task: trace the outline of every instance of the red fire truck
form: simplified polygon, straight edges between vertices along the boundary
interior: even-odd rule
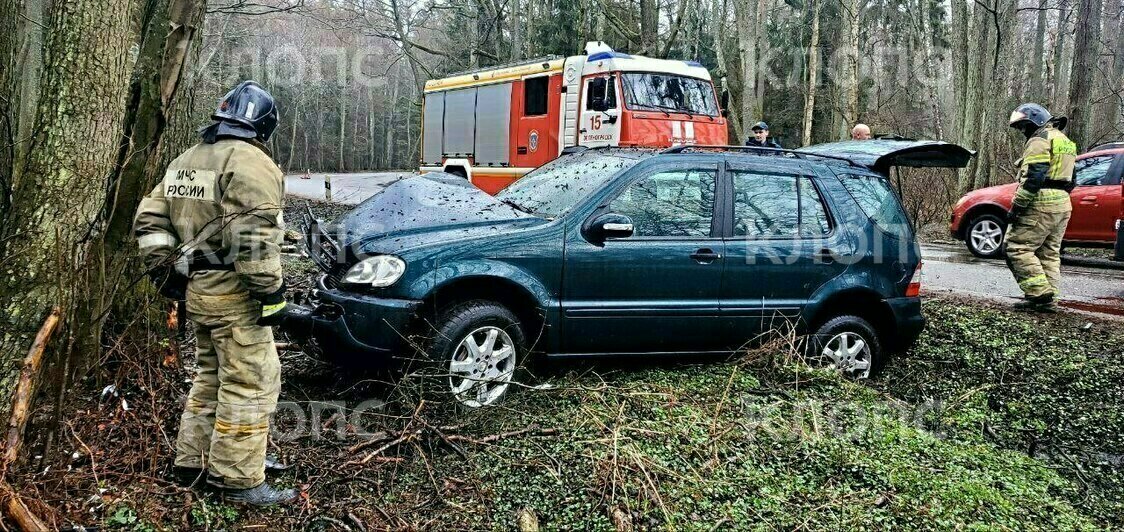
[[[480,188],[493,194],[533,169],[558,157],[565,148],[573,146],[636,146],[667,147],[680,144],[727,145],[727,127],[708,71],[698,62],[656,59],[619,53],[599,41],[586,44],[586,54],[562,58],[545,58],[428,81],[425,85],[422,122],[421,172],[442,171],[462,175]]]

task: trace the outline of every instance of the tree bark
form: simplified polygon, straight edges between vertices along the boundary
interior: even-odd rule
[[[640,39],[641,55],[654,55],[658,53],[657,47],[658,37],[658,4],[656,0],[639,0],[640,20]]]
[[[1081,149],[1088,148],[1095,125],[1094,115],[1090,108],[1094,87],[1095,77],[1101,49],[1100,40],[1102,5],[1100,0],[1081,0],[1075,32],[1074,58],[1070,75],[1071,85],[1069,95],[1068,116],[1070,120],[1069,136]]]
[[[1069,69],[1066,64],[1067,37],[1070,33],[1068,29],[1068,23],[1070,16],[1070,0],[1059,0],[1059,19],[1056,31],[1056,43],[1054,47],[1052,64],[1054,69],[1054,77],[1052,85],[1051,108],[1056,109],[1068,109],[1069,75]]]
[[[804,105],[802,129],[802,146],[811,145],[814,110],[819,79],[820,60],[819,55],[820,29],[820,19],[823,0],[809,0],[812,4],[812,25],[808,51],[807,86]]]
[[[732,0],[734,4],[738,50],[740,59],[738,72],[741,83],[738,91],[739,109],[737,117],[737,134],[740,140],[747,136],[751,124],[762,116],[762,105],[758,97],[757,83],[759,28],[757,21],[758,0]]]
[[[0,338],[0,391],[5,417],[14,380],[13,362],[22,359],[31,338],[52,305],[59,305],[67,317],[75,315],[68,310],[104,292],[106,287],[90,284],[90,276],[101,260],[97,240],[102,229],[101,214],[106,195],[106,176],[112,172],[118,151],[129,70],[128,51],[133,41],[131,3],[114,0],[82,0],[67,2],[54,2],[44,45],[45,57],[37,125],[28,148],[27,170],[14,189],[10,216],[0,229],[0,330],[5,332]],[[66,326],[87,326],[67,319]]]
[[[1046,82],[1046,72],[1044,61],[1048,6],[1048,0],[1039,0],[1034,44],[1030,75],[1032,92],[1030,93],[1036,101],[1044,102],[1049,93]]]

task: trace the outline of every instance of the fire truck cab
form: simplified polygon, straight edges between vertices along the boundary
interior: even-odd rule
[[[486,192],[496,193],[526,173],[558,157],[567,146],[631,146],[666,147],[683,144],[727,145],[727,128],[709,72],[698,62],[656,59],[619,53],[600,42],[589,42],[585,54],[563,58],[546,58],[464,73],[425,83],[422,118],[421,172],[442,171],[461,175]]]

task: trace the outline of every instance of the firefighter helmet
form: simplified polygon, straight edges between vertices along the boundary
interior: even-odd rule
[[[1053,118],[1049,111],[1039,104],[1033,103],[1024,103],[1017,107],[1011,114],[1009,120],[1009,126],[1018,129],[1024,129],[1028,124],[1032,124],[1036,129],[1046,125]]]
[[[225,95],[211,118],[231,127],[223,127],[220,134],[246,138],[256,138],[263,142],[268,141],[278,125],[278,111],[272,96],[256,82],[247,80],[241,83]]]

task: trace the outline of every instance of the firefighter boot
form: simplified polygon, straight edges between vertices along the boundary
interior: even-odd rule
[[[173,466],[172,475],[173,479],[180,485],[184,487],[197,488],[202,486],[206,477],[205,470],[202,468],[178,466]],[[278,473],[288,469],[289,465],[282,462],[274,456],[267,455],[264,461],[264,464],[266,473]]]
[[[237,489],[225,488],[221,489],[222,497],[225,502],[263,507],[293,502],[298,497],[298,492],[293,489],[278,489],[271,486],[265,481],[255,487],[243,489]]]
[[[1053,294],[1046,294],[1048,295],[1037,297],[1029,297],[1023,301],[1017,303],[1012,306],[1017,310],[1021,310],[1042,313],[1057,313],[1057,306]]]

